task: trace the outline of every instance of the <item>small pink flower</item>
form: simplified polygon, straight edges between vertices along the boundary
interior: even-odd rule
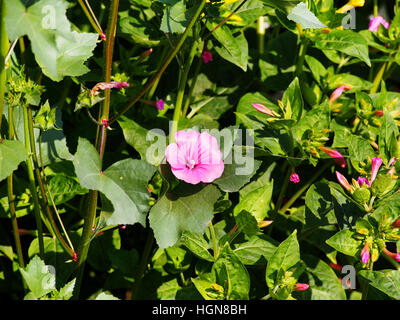
[[[370,255],[369,250],[369,246],[370,245],[366,244],[365,245],[361,252],[361,259],[364,265],[365,264],[369,261]]]
[[[164,108],[165,102],[161,99],[160,99],[156,101],[155,106],[156,106],[158,110],[163,110]]]
[[[300,181],[299,175],[297,173],[293,172],[290,177],[290,181],[294,183],[299,183]]]
[[[95,85],[91,90],[91,94],[94,96],[99,94],[99,90],[114,89],[112,88],[120,89],[124,88],[129,87],[129,83],[127,82],[119,82],[113,81],[113,82],[106,83],[108,82],[102,82]]]
[[[362,187],[364,183],[368,186],[370,186],[370,183],[368,179],[363,177],[359,177],[357,180],[358,183],[360,187]]]
[[[293,291],[304,291],[308,289],[309,287],[309,285],[304,283],[296,283],[295,287],[294,287]]]
[[[375,32],[379,30],[379,26],[382,24],[386,29],[389,29],[390,25],[384,18],[380,16],[376,16],[376,17],[371,18],[369,24],[368,30],[371,31],[375,31]]]
[[[224,170],[224,163],[222,160],[222,153],[219,148],[217,140],[207,132],[203,132],[187,131],[182,130],[175,133],[175,138],[176,142],[167,146],[165,153],[167,161],[170,164],[172,172],[177,178],[191,184],[197,184],[201,182],[209,183],[220,177]]]
[[[345,168],[347,164],[345,159],[344,158],[338,151],[321,146],[319,148],[327,154],[335,159],[336,164],[337,164],[343,168]]]
[[[397,254],[396,252],[395,259],[398,263],[399,261],[400,263],[400,252],[398,252]]]
[[[353,188],[349,183],[347,179],[340,173],[337,170],[336,172],[336,176],[339,182],[347,191],[352,192],[353,192]]]
[[[106,40],[106,34],[103,32],[100,36],[100,37],[102,40]]]
[[[126,225],[121,225],[120,228],[121,229],[123,230],[126,229]]]
[[[76,251],[75,252],[74,250],[72,259],[76,262],[78,261],[78,259]]]
[[[277,115],[277,113],[261,104],[257,104],[255,103],[251,105],[256,109],[256,110],[260,112],[268,115],[272,117],[276,117]]]
[[[331,103],[338,99],[343,93],[343,91],[352,89],[350,88],[352,87],[347,85],[344,85],[340,86],[336,89],[333,92],[330,97],[329,102]]]
[[[205,49],[202,54],[201,56],[203,60],[204,63],[206,64],[211,61],[213,61],[213,58],[211,52],[206,49]]]
[[[375,179],[376,177],[380,167],[382,164],[383,160],[381,158],[377,157],[376,157],[371,160],[372,162],[371,180],[371,184]]]

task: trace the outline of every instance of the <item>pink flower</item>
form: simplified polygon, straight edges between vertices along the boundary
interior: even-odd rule
[[[205,49],[202,54],[201,56],[202,58],[204,63],[206,64],[211,61],[213,60],[213,58],[211,52],[206,49]]]
[[[378,31],[381,24],[387,29],[389,29],[390,25],[384,18],[380,16],[376,16],[376,17],[371,18],[369,24],[368,30],[373,31]]]
[[[318,148],[323,151],[330,156],[334,158],[336,163],[343,168],[345,168],[347,164],[345,159],[344,158],[338,151],[321,146]]]
[[[309,285],[304,283],[296,283],[295,287],[294,287],[293,291],[304,291],[308,289],[309,287]]]
[[[334,90],[330,97],[329,102],[331,103],[338,99],[342,94],[344,90],[350,90],[351,88],[352,87],[347,85],[343,85]]]
[[[336,172],[336,176],[339,182],[347,191],[352,192],[353,192],[353,188],[349,183],[347,179],[340,173],[337,170]]]
[[[397,254],[396,252],[395,259],[398,263],[399,261],[400,263],[400,252],[398,252]]]
[[[290,177],[290,181],[294,183],[299,183],[300,181],[299,175],[297,173],[293,172]]]
[[[370,245],[366,244],[365,245],[361,252],[361,259],[364,265],[365,264],[369,261],[370,255],[369,250],[369,246]]]
[[[157,100],[155,104],[158,110],[163,110],[164,108],[165,103],[162,99],[158,99],[160,100]]]
[[[399,262],[400,262],[400,254],[399,252],[397,253],[390,252],[390,251],[386,249],[388,248],[383,248],[382,250],[384,254],[393,259]]]
[[[78,257],[76,251],[74,251],[73,254],[72,258],[76,263],[78,261]]]
[[[100,36],[100,37],[102,40],[106,40],[106,34],[103,32]]]
[[[272,117],[276,117],[277,115],[277,113],[261,104],[257,104],[255,103],[251,105],[256,109],[256,110],[260,112],[268,115]]]
[[[124,88],[129,87],[129,83],[127,82],[119,82],[113,81],[113,82],[106,83],[108,82],[102,82],[97,84],[92,88],[91,93],[94,96],[99,94],[99,90],[114,89],[112,88],[120,89]]]
[[[368,179],[363,177],[359,177],[357,180],[358,183],[360,187],[362,187],[364,183],[368,186],[370,186],[370,183]]]
[[[183,130],[176,132],[175,137],[176,143],[172,143],[167,146],[165,154],[168,162],[171,166],[172,173],[179,179],[191,184],[197,184],[201,182],[209,183],[220,177],[224,170],[224,164],[222,160],[222,154],[218,146],[217,140],[207,132],[200,133],[193,131],[186,131]]]
[[[382,165],[383,160],[381,158],[377,157],[376,157],[371,160],[372,162],[371,180],[371,184],[375,179],[377,174],[381,165]]]

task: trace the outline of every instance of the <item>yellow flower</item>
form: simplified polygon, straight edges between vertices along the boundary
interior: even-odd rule
[[[344,5],[344,6],[337,10],[337,13],[344,13],[350,10],[355,7],[363,7],[365,3],[365,0],[349,0],[347,4]]]

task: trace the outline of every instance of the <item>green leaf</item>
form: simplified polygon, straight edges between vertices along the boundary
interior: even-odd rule
[[[297,240],[297,231],[295,230],[288,238],[281,243],[272,256],[268,262],[266,272],[266,283],[270,290],[273,290],[275,286],[277,277],[280,270],[288,271],[292,267],[296,265],[300,260],[300,253],[299,244]]]
[[[336,250],[344,254],[354,257],[358,252],[359,251],[362,244],[362,241],[354,238],[355,232],[352,231],[348,229],[343,229],[330,238],[326,240],[326,243],[332,247]]]
[[[303,29],[319,29],[328,27],[324,24],[308,9],[306,4],[302,2],[300,2],[297,6],[292,9],[290,13],[287,17],[288,19],[300,24],[301,25]]]
[[[186,231],[184,231],[180,240],[180,243],[190,250],[191,252],[200,258],[208,261],[213,262],[214,260],[213,256],[212,256],[208,250],[208,244],[206,240],[204,238],[202,234],[194,232]]]
[[[73,279],[62,287],[59,291],[55,293],[55,300],[68,300],[72,297],[76,279]]]
[[[149,205],[148,201],[150,197],[147,187],[149,181],[155,172],[156,168],[145,161],[133,159],[127,159],[116,162],[104,171],[102,171],[100,158],[95,148],[86,139],[80,138],[78,142],[78,147],[73,162],[77,176],[82,186],[90,190],[97,190],[103,193],[111,202],[114,208],[114,212],[106,221],[107,225],[118,224],[134,224],[138,222],[145,226],[146,213],[149,209]]]
[[[224,171],[220,178],[216,179],[213,183],[215,183],[222,190],[226,192],[236,192],[240,190],[245,184],[249,182],[251,178],[256,172],[261,165],[261,161],[254,159],[254,151],[249,147],[243,147],[246,149],[244,154],[242,154],[242,147],[234,146],[232,151],[230,155],[224,161],[225,164]]]
[[[270,204],[272,196],[273,188],[273,181],[270,181],[269,183],[248,193],[238,204],[234,209],[234,213],[235,217],[239,215],[242,211],[250,213],[258,222],[263,220],[267,215],[267,214],[270,209]]]
[[[286,12],[288,12],[302,1],[300,0],[262,0],[264,3],[268,5]]]
[[[396,148],[393,148],[394,145],[397,146],[397,141],[399,134],[399,130],[397,125],[390,112],[384,112],[383,120],[380,126],[379,133],[379,154],[382,159],[386,162],[392,158],[397,156],[396,152]]]
[[[306,265],[306,268],[305,272],[307,276],[308,280],[307,282],[310,286],[309,290],[299,293],[299,296],[307,300],[346,300],[346,294],[341,282],[339,281],[337,276],[331,267],[323,261],[313,256],[309,255],[306,255],[302,258]]]
[[[247,270],[229,246],[227,243],[220,252],[220,253],[212,268],[212,272],[214,272],[216,276],[217,282],[219,284],[225,288],[225,295],[227,300],[249,300],[250,278]]]
[[[66,76],[80,76],[90,71],[83,63],[92,56],[92,52],[97,44],[98,35],[91,33],[79,33],[75,31],[71,31],[71,25],[66,16],[66,10],[69,4],[67,1],[62,0],[55,2],[52,0],[41,0],[27,8],[18,0],[7,0],[7,5],[8,9],[6,19],[7,30],[10,40],[13,41],[22,36],[27,35],[30,40],[33,52],[37,62],[42,69],[43,73],[54,81],[60,81]]]
[[[195,186],[182,183],[171,192],[167,192],[164,196],[160,198],[150,211],[149,216],[150,225],[154,232],[157,243],[160,248],[166,248],[174,245],[180,238],[182,234],[186,230],[203,234],[212,218],[214,204],[220,196],[220,193],[216,187],[212,185],[208,185],[204,188],[200,185]],[[196,202],[196,206],[192,205]]]
[[[182,33],[185,31],[186,27],[189,22],[187,15],[188,10],[186,8],[185,2],[182,0],[178,0],[170,6],[167,6],[164,10],[160,28],[161,31],[168,33]]]
[[[49,269],[42,260],[38,256],[34,256],[30,261],[28,265],[24,269],[20,268],[20,271],[28,287],[35,298],[38,299],[55,289],[55,275],[50,273]]]
[[[28,154],[26,153],[24,144],[22,142],[14,140],[0,140],[0,181],[8,177],[13,171],[17,169],[19,164],[24,161],[28,158]]]
[[[296,77],[285,91],[282,98],[282,102],[285,107],[285,111],[287,115],[287,118],[293,119],[297,121],[300,120],[302,115],[304,104],[299,83],[299,79]]]
[[[321,34],[315,37],[315,45],[318,49],[325,50],[335,50],[343,53],[349,56],[357,58],[364,62],[369,66],[371,66],[368,50],[368,44],[366,40],[360,35],[356,32],[348,29],[346,30],[333,30],[327,34]]]
[[[250,213],[244,210],[239,211],[241,212],[235,214],[235,218],[236,224],[238,228],[238,232],[242,232],[247,235],[250,236],[254,235],[260,232],[256,218]]]
[[[220,46],[216,46],[215,49],[220,56],[224,59],[236,65],[244,71],[247,72],[248,58],[248,44],[243,32],[236,36],[234,36],[228,26],[224,24],[212,33],[213,37],[222,45]],[[217,23],[208,22],[207,27],[210,31],[217,26]]]
[[[243,264],[248,265],[265,265],[269,260],[272,256],[276,250],[279,244],[278,242],[266,235],[262,234],[263,235],[256,235],[249,237],[247,241],[239,244],[233,244],[233,250],[235,254],[240,260]]]
[[[85,194],[89,191],[82,187],[74,178],[63,175],[58,175],[51,177],[48,182],[48,187],[56,205],[64,203],[72,199],[77,195],[81,195]]]
[[[102,292],[96,296],[95,300],[120,300],[120,299],[112,295],[111,293],[107,292]]]
[[[317,82],[319,84],[321,84],[322,80],[326,77],[328,73],[327,70],[323,64],[317,59],[312,56],[306,55],[305,60],[314,78]]]
[[[34,122],[36,128],[38,128],[43,131],[46,131],[50,129],[56,129],[56,108],[51,108],[49,103],[47,99],[46,103],[41,106],[39,110],[35,115]]]
[[[377,271],[361,270],[360,273],[361,276],[371,281],[369,284],[374,287],[383,292],[392,298],[396,300],[400,299],[400,270],[383,270]]]
[[[118,122],[122,129],[126,142],[136,150],[140,155],[142,159],[147,161],[152,164],[156,165],[160,164],[165,155],[166,139],[165,133],[160,130],[155,129],[153,130],[149,130],[143,127],[134,121],[124,116],[123,116],[118,119]]]

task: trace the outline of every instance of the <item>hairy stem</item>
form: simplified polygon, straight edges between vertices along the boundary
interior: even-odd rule
[[[85,2],[88,4],[87,1],[79,0],[78,1],[82,8],[85,14],[93,27],[96,31],[96,32],[100,34],[100,35],[103,34],[103,31],[99,23],[90,6],[86,6]]]
[[[4,101],[6,82],[6,73],[5,62],[9,47],[8,37],[7,37],[5,21],[6,9],[6,0],[0,0],[0,130],[1,128],[2,117],[4,106]],[[1,130],[0,133],[1,135]]]
[[[87,213],[84,222],[82,234],[78,249],[77,274],[76,283],[74,288],[73,299],[78,299],[79,297],[84,272],[84,268],[89,249],[92,232],[92,228],[96,217],[96,213],[98,197],[98,192],[95,190],[91,190],[89,196],[89,203]],[[118,16],[119,0],[112,0],[106,36],[106,43],[104,51],[105,64],[104,68],[105,82],[111,82],[112,63],[113,51],[116,28],[117,20]],[[110,90],[105,90],[105,99],[100,114],[101,124],[101,138],[98,137],[99,131],[97,129],[96,147],[100,155],[101,163],[103,158],[106,144],[106,132],[110,108]]]
[[[182,117],[185,118],[187,114],[189,106],[190,106],[192,96],[197,80],[199,74],[201,69],[202,63],[203,63],[201,58],[199,58],[197,63],[195,69],[191,84],[187,95],[185,101],[184,108],[182,113]]]
[[[27,167],[29,183],[33,201],[34,203],[34,213],[37,226],[38,233],[39,251],[41,259],[44,260],[44,247],[42,226],[40,206],[39,203],[39,198],[37,192],[32,161],[32,156],[30,142],[29,120],[28,111],[28,106],[24,106],[23,109],[24,121],[25,143],[25,149],[29,156],[26,162],[26,167]]]

